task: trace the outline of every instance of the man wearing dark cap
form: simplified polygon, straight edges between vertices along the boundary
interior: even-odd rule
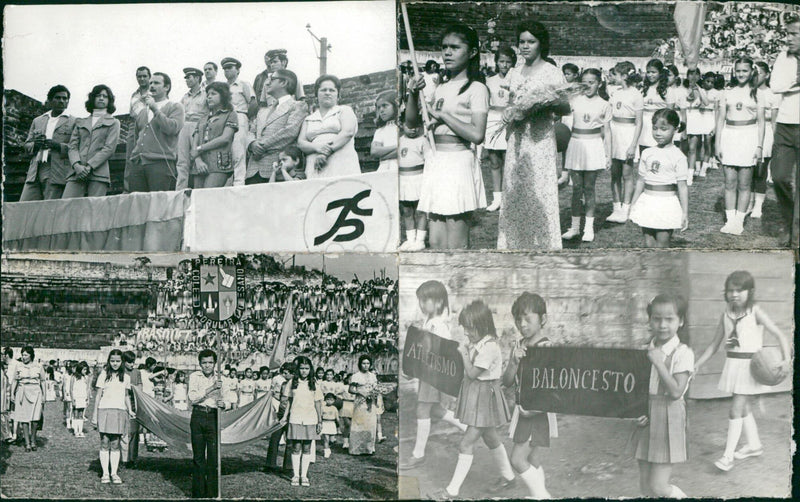
[[[221,62],[224,74],[231,91],[231,103],[239,122],[239,130],[235,133],[231,149],[234,167],[233,171],[233,186],[244,185],[246,172],[246,147],[245,143],[249,127],[247,114],[250,103],[255,102],[255,97],[251,85],[245,81],[239,79],[241,64],[236,58],[226,57]]]
[[[205,91],[201,85],[203,73],[200,69],[189,67],[183,69],[185,82],[189,90],[181,99],[185,115],[184,124],[178,138],[178,149],[176,191],[189,188],[190,163],[191,137],[196,128],[199,121],[209,113]]]

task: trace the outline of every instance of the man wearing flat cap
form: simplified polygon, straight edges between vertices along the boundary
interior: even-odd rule
[[[249,125],[247,113],[250,104],[256,101],[251,85],[244,80],[238,79],[242,63],[233,57],[226,57],[221,62],[224,74],[231,91],[231,103],[239,122],[239,130],[235,133],[231,149],[234,164],[233,175],[233,186],[244,185],[246,172],[246,141]]]
[[[176,190],[181,190],[189,188],[191,143],[191,137],[196,128],[199,121],[209,113],[205,91],[201,84],[203,73],[200,69],[192,67],[183,68],[184,79],[189,90],[181,99],[185,115],[184,124],[178,137],[178,150],[177,171]]]
[[[272,105],[272,101],[267,90],[270,75],[279,70],[286,70],[288,65],[287,49],[273,49],[266,52],[264,59],[266,67],[256,78],[254,82],[254,90],[257,96],[257,106],[252,106],[249,112],[251,118],[255,116],[259,108],[267,107]],[[302,85],[298,80],[294,94],[295,99],[299,100],[304,97],[304,93]]]

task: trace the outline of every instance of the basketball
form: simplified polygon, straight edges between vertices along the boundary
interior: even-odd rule
[[[750,366],[750,370],[753,377],[756,381],[764,385],[771,386],[777,385],[783,381],[787,375],[780,367],[781,359],[779,351],[773,347],[768,348],[763,348],[754,354]]]
[[[564,124],[558,121],[555,125],[554,130],[556,138],[557,152],[562,152],[566,151],[569,142],[571,137],[571,132],[569,128]]]

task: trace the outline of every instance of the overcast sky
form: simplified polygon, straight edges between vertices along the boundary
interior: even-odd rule
[[[351,281],[355,273],[361,281],[373,278],[373,272],[376,277],[381,277],[381,270],[385,269],[386,276],[396,279],[398,274],[396,258],[395,254],[350,254],[325,255],[325,272],[344,281]],[[88,253],[60,254],[15,253],[7,256],[8,259],[38,259],[64,261],[74,261],[108,263],[124,265],[133,265],[137,255],[117,253],[94,254]],[[145,254],[154,266],[174,266],[184,259],[198,257],[197,253],[185,253],[181,254]],[[304,265],[309,268],[322,269],[322,254],[295,254],[295,265]],[[292,254],[272,254],[287,266],[291,264]],[[224,253],[229,256],[234,255]]]
[[[328,73],[346,77],[393,69],[396,64],[395,1],[364,1],[344,2],[177,4],[68,5],[6,6],[4,10],[3,60],[4,86],[44,102],[49,88],[57,83],[65,84],[73,95],[67,112],[79,116],[87,115],[83,105],[93,85],[103,83],[109,85],[116,96],[117,114],[128,113],[130,95],[136,88],[135,69],[142,65],[167,73],[174,84],[170,99],[178,100],[186,91],[181,69],[188,66],[201,68],[207,60],[219,63],[222,58],[232,56],[242,61],[241,78],[252,83],[256,75],[265,68],[263,57],[267,49],[283,48],[288,50],[289,66],[304,84],[312,83],[319,75],[318,44],[305,29],[308,23],[316,36],[328,38],[331,49],[328,55]],[[218,79],[225,80],[220,67]]]

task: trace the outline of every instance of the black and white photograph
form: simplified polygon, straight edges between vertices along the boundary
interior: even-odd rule
[[[792,489],[792,392],[794,268],[792,252],[627,251],[545,254],[509,253],[403,253],[400,260],[400,422],[399,499],[564,499],[789,497]]]
[[[203,256],[195,254],[62,254],[38,255],[21,253],[2,257],[2,352],[0,428],[0,496],[17,499],[152,499],[223,498],[396,500],[397,496],[398,401],[397,392],[398,353],[397,264],[395,255],[249,254]]]
[[[7,250],[163,252],[392,252],[398,245],[397,158],[397,90],[395,1],[378,1],[71,5],[13,5],[4,7],[3,248]]]
[[[401,251],[432,249],[468,249],[548,250],[614,248],[767,249],[797,247],[798,204],[795,179],[800,155],[800,128],[796,56],[800,53],[800,9],[791,3],[735,2],[632,1],[628,2],[400,2],[398,18],[398,62],[401,73],[400,199],[401,211]]]

